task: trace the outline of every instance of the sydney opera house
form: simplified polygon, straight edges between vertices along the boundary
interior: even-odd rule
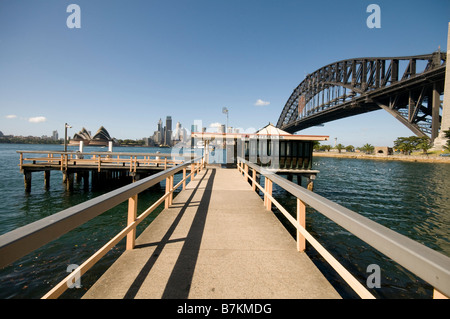
[[[109,142],[113,140],[110,136],[107,130],[102,126],[101,126],[93,137],[91,134],[84,128],[79,132],[75,134],[69,144],[74,145],[78,145],[81,140],[85,146],[89,145],[90,146],[108,146]]]

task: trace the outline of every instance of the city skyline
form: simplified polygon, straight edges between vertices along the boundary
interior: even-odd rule
[[[66,23],[68,2],[0,2],[0,9],[0,130],[6,135],[49,136],[56,129],[61,137],[66,122],[73,126],[70,136],[83,127],[97,128],[103,125],[118,139],[140,139],[151,136],[154,129],[148,126],[169,114],[188,129],[197,121],[210,130],[226,123],[227,119],[221,109],[228,108],[229,126],[245,131],[256,131],[269,123],[275,124],[293,89],[309,74],[323,66],[340,60],[362,57],[402,56],[429,53],[447,48],[447,28],[449,20],[450,1],[437,0],[430,3],[417,0],[377,1],[381,14],[380,26],[372,27],[367,21],[371,13],[366,10],[372,1],[322,1],[310,2],[287,0],[277,2],[248,0],[208,1],[203,0],[162,2],[136,0],[132,4],[121,1],[75,1],[81,9],[81,27],[70,28]],[[298,132],[305,135],[327,135],[345,145],[361,146],[366,143],[391,146],[397,137],[414,135],[386,111],[381,110],[336,121]]]

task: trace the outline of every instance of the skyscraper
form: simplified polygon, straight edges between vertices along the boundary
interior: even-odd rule
[[[57,141],[59,136],[58,137],[58,133],[56,130],[52,132],[52,139],[53,141]]]
[[[164,138],[164,144],[168,146],[171,146],[172,144],[172,120],[171,116],[167,116],[166,119],[166,124]]]

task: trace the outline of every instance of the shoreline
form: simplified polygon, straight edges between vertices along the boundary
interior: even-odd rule
[[[413,162],[436,163],[446,163],[450,164],[450,156],[446,157],[439,156],[435,155],[398,155],[375,155],[356,153],[318,152],[313,152],[313,156],[322,157],[348,158],[355,159],[383,160],[388,161],[400,161]]]

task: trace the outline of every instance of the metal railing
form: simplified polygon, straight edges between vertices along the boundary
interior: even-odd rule
[[[260,189],[264,195],[264,203],[267,209],[271,210],[272,202],[297,230],[297,247],[298,251],[304,251],[307,240],[351,287],[361,298],[375,298],[372,294],[352,275],[316,240],[309,233],[305,228],[306,205],[311,207],[391,259],[399,264],[434,287],[434,298],[448,298],[450,294],[450,258],[411,239],[379,224],[321,196],[305,189],[281,177],[239,157],[238,162],[238,169],[244,176],[245,180],[250,180],[254,190]],[[297,218],[295,218],[281,206],[272,195],[273,182],[297,198]],[[264,187],[257,183],[256,173],[265,178]]]
[[[167,209],[172,203],[173,192],[182,185],[184,190],[188,177],[192,180],[204,165],[204,157],[199,157],[188,162],[160,172],[156,174],[102,195],[17,229],[0,236],[0,269],[61,236],[110,209],[128,200],[128,209],[127,226],[81,265],[59,283],[43,297],[44,299],[57,298],[78,278],[88,270],[114,246],[126,237],[126,250],[133,249],[135,244],[136,228],[148,215],[164,202]],[[165,194],[137,217],[137,208],[138,194],[165,179],[166,181]],[[182,171],[183,173],[182,180],[174,186],[174,175]],[[190,166],[190,172],[187,176],[187,170]]]

